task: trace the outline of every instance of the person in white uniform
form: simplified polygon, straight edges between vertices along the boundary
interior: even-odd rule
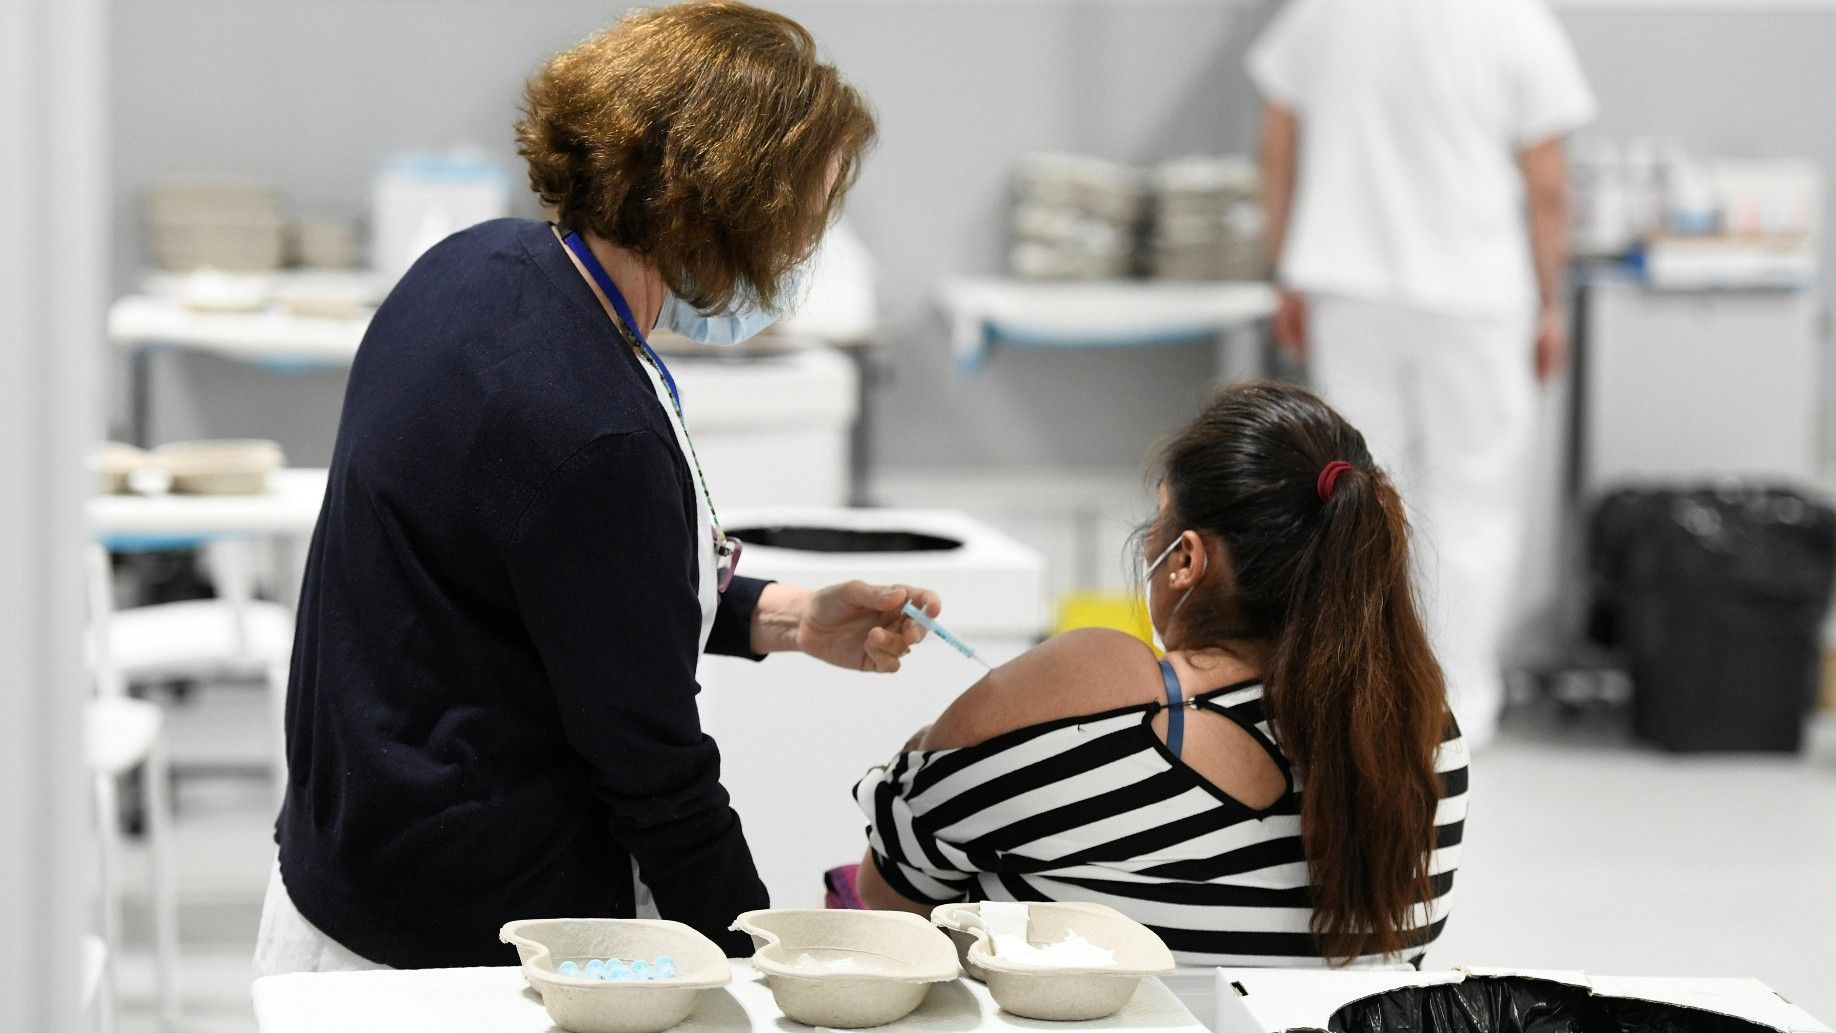
[[[1279,344],[1304,359],[1321,394],[1365,433],[1377,460],[1397,478],[1417,524],[1426,610],[1456,711],[1469,743],[1483,745],[1494,733],[1503,700],[1500,653],[1525,524],[1522,469],[1531,439],[1536,384],[1562,372],[1568,349],[1559,286],[1568,251],[1563,138],[1593,118],[1597,107],[1571,46],[1543,0],[1289,0],[1248,55],[1248,71],[1265,102],[1261,147],[1269,245],[1281,291],[1275,329]]]

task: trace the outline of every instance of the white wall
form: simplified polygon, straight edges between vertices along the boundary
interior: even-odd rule
[[[0,926],[11,941],[0,971],[0,1030],[47,1031],[78,1028],[79,935],[93,927],[94,867],[79,721],[86,688],[81,655],[84,455],[98,428],[94,355],[105,297],[107,232],[104,171],[105,43],[102,0],[12,0],[0,5],[0,225],[0,366],[0,622],[0,854]]]
[[[1075,148],[1141,161],[1245,145],[1253,128],[1239,53],[1265,12],[1238,0],[795,0],[774,5],[803,21],[876,105],[883,133],[849,211],[883,263],[896,374],[877,439],[886,462],[1071,463],[1133,467],[1158,431],[1188,414],[1213,361],[1203,346],[1144,355],[1004,356],[979,378],[963,379],[950,369],[931,298],[939,276],[1000,268],[1008,167],[1014,155],[1035,148]],[[113,102],[118,156],[113,192],[123,245],[117,280],[128,285],[142,250],[138,205],[141,188],[159,178],[217,174],[278,181],[305,211],[350,215],[363,211],[369,175],[392,149],[474,139],[513,163],[510,137],[521,81],[547,55],[613,19],[625,5],[567,0],[424,3],[411,0],[142,0],[115,11],[121,47]],[[159,424],[163,436],[265,432],[277,411],[291,406],[323,421],[320,434],[285,426],[298,459],[324,459],[338,403],[339,378],[274,378],[199,359],[156,381],[170,419]]]
[[[1001,266],[1007,173],[1012,157],[1033,148],[1076,148],[1134,161],[1249,146],[1256,107],[1240,69],[1243,50],[1273,8],[1272,0],[785,0],[774,5],[805,22],[877,105],[883,135],[850,212],[885,264],[885,305],[897,371],[875,437],[879,460],[893,466],[1050,464],[1134,468],[1155,439],[1192,412],[1211,368],[1205,347],[1134,353],[1002,354],[982,376],[964,379],[951,370],[932,300],[936,280],[953,272],[991,272]],[[118,54],[113,103],[118,158],[112,188],[123,245],[116,280],[128,283],[140,249],[137,191],[157,178],[220,173],[278,181],[306,212],[361,213],[369,173],[389,150],[472,138],[513,162],[509,139],[521,79],[546,55],[614,18],[626,5],[567,0],[141,0],[117,6]],[[1705,152],[1813,154],[1836,174],[1836,124],[1828,116],[1836,85],[1836,6],[1744,3],[1618,4],[1592,0],[1559,9],[1603,101],[1599,130],[1611,134],[1668,133]],[[339,398],[339,377],[278,378],[193,359],[183,376],[158,380],[168,402],[164,436],[279,432],[303,462],[326,457]]]

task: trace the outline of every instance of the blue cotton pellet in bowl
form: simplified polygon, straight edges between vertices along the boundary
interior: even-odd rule
[[[579,974],[579,965],[575,962],[571,960],[561,962],[557,968],[558,973],[562,975],[575,976]]]

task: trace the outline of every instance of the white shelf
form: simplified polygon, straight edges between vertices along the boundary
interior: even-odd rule
[[[186,307],[176,298],[130,294],[117,300],[108,311],[107,334],[112,345],[129,350],[152,346],[169,346],[210,353],[244,362],[275,365],[349,366],[369,324],[369,317],[341,318],[299,316],[278,308],[249,312],[201,312]]]
[[[976,369],[994,344],[1044,348],[1136,347],[1191,342],[1209,337],[1217,338],[1273,315],[1277,293],[1268,283],[1134,280],[1096,281],[1030,281],[999,277],[958,277],[943,282],[939,300],[950,321],[952,349],[960,366]]]
[[[180,537],[204,537],[229,534],[267,535],[302,537],[312,534],[328,484],[326,469],[295,468],[276,471],[270,478],[270,491],[247,495],[93,495],[86,504],[90,531],[97,536],[168,535]]]

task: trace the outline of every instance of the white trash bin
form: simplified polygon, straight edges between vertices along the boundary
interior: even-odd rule
[[[688,428],[723,521],[730,521],[729,509],[750,506],[845,506],[850,496],[850,440],[859,409],[859,375],[851,359],[831,347],[813,347],[781,354],[755,355],[740,351],[732,357],[666,358],[682,392]]]
[[[824,870],[861,859],[866,821],[852,802],[851,788],[869,767],[888,761],[910,737],[985,672],[938,640],[919,644],[896,675],[851,673],[800,655],[775,655],[761,662],[706,656],[700,666],[702,721],[722,749],[722,779],[745,826],[755,859],[776,908],[821,906]],[[815,588],[855,578],[877,583],[906,583],[937,590],[943,602],[942,622],[992,664],[1003,663],[1033,645],[1048,629],[1044,560],[1035,550],[959,512],[906,510],[762,508],[722,513],[728,531],[745,542],[739,573]]]

